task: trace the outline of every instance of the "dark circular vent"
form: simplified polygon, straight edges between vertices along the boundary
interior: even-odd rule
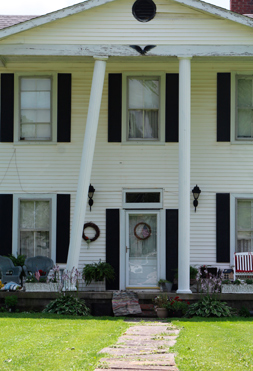
[[[138,21],[143,22],[147,22],[151,20],[155,17],[156,11],[156,7],[155,3],[151,0],[138,0],[133,4],[132,11],[132,12],[134,16]]]

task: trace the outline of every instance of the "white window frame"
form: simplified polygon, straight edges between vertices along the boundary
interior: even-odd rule
[[[159,145],[165,143],[165,85],[165,72],[147,72],[143,73],[139,72],[123,72],[122,75],[122,139],[122,143],[132,145],[146,145],[144,144],[153,145]],[[149,77],[159,78],[160,85],[159,98],[160,102],[159,106],[158,123],[158,139],[140,139],[142,138],[128,140],[128,84],[127,82],[129,77],[142,78]]]
[[[50,229],[50,239],[49,241],[51,249],[51,259],[56,263],[56,207],[57,199],[56,194],[41,194],[27,193],[25,194],[14,194],[13,199],[13,242],[12,251],[13,255],[17,256],[20,252],[19,230],[20,220],[20,201],[50,201],[51,206]]]
[[[21,144],[53,144],[57,142],[57,73],[53,72],[49,72],[45,73],[38,72],[28,73],[19,72],[14,74],[14,144]],[[22,77],[46,78],[46,77],[50,78],[52,83],[51,86],[51,140],[21,140],[20,137],[20,81]]]
[[[236,250],[237,236],[237,216],[236,218],[237,212],[237,200],[252,200],[253,202],[253,193],[247,194],[242,194],[236,193],[234,194],[230,194],[230,265],[233,266],[234,258],[234,254]]]
[[[231,143],[236,144],[252,144],[253,142],[253,136],[251,139],[247,138],[248,139],[241,138],[237,138],[237,93],[236,89],[237,85],[237,77],[240,76],[252,76],[252,80],[253,78],[253,71],[242,71],[238,72],[232,72],[231,75]]]
[[[163,209],[163,189],[159,188],[158,189],[150,188],[145,189],[141,188],[131,188],[129,189],[123,189],[122,196],[122,204],[124,209],[150,209],[148,210],[157,209]],[[160,193],[160,202],[155,203],[132,203],[126,202],[126,194],[129,193]]]

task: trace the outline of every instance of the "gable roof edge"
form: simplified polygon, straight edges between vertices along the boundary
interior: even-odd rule
[[[112,2],[117,0],[89,0],[46,14],[26,21],[0,30],[0,39],[37,27],[72,15],[77,14],[85,10],[93,8]],[[241,24],[246,26],[253,27],[253,19],[249,17],[235,13],[229,10],[204,2],[200,0],[172,0],[175,2],[196,9],[200,10],[219,17]]]
[[[53,12],[49,13],[21,23],[16,24],[0,30],[0,39],[31,29],[64,18],[71,15],[77,14],[83,11],[103,5],[107,3],[115,1],[116,0],[88,0]]]
[[[172,0],[183,5],[185,5],[199,10],[204,11],[210,14],[221,17],[228,20],[233,21],[237,23],[251,27],[253,27],[253,24],[252,19],[244,15],[239,14],[227,9],[211,4],[204,2],[200,0]]]

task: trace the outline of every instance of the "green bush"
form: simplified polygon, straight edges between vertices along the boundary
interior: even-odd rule
[[[239,312],[239,316],[244,317],[250,317],[250,313],[248,309],[244,306],[243,305]]]
[[[190,305],[186,313],[186,316],[189,317],[197,316],[204,317],[230,317],[234,314],[234,310],[230,307],[224,302],[222,302],[215,297],[214,296],[206,295],[196,303]]]
[[[19,266],[23,267],[25,262],[26,256],[24,255],[18,255],[16,258],[13,254],[9,254],[7,257],[12,260],[12,261],[14,265],[15,266]]]
[[[246,284],[253,284],[253,279],[247,279],[245,280]]]
[[[9,296],[5,297],[5,304],[8,308],[12,308],[16,307],[18,300],[17,296],[13,295],[11,296]]]
[[[74,296],[67,294],[68,295],[61,294],[58,298],[49,303],[43,311],[43,313],[53,313],[65,315],[70,315],[85,316],[89,315],[90,311],[88,307],[85,304],[84,300],[82,300]]]

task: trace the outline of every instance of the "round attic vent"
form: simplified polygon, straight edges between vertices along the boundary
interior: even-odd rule
[[[156,7],[155,3],[151,0],[138,0],[133,4],[132,11],[132,12],[134,16],[138,21],[143,22],[147,22],[151,20],[155,17],[156,11]]]

